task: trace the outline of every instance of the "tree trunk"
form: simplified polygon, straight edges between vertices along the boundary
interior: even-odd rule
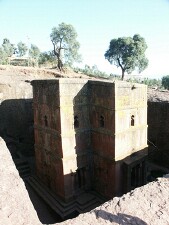
[[[56,54],[57,60],[57,66],[60,71],[63,71],[63,64],[61,59],[60,58],[59,54]]]
[[[52,41],[54,48],[54,54],[56,55],[57,59],[57,66],[60,71],[63,71],[63,65],[62,61],[60,57],[61,57],[61,42],[60,44],[60,48],[56,49],[55,43],[53,42]]]
[[[122,78],[120,79],[124,80],[124,74],[125,70],[123,68],[122,71]]]
[[[58,65],[57,65],[59,70],[62,71],[63,69],[63,64],[60,58],[58,58]]]

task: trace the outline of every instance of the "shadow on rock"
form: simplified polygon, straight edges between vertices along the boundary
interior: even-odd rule
[[[110,213],[103,210],[94,210],[95,214],[96,212],[96,217],[99,218],[103,218],[101,219],[107,220],[111,222],[114,222],[121,225],[137,225],[135,224],[140,225],[147,225],[147,223],[146,223],[142,220],[137,217],[135,217],[130,215],[119,213],[116,215],[114,215]]]

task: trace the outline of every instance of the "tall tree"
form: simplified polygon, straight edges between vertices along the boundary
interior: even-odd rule
[[[76,40],[77,36],[77,34],[73,26],[69,24],[62,23],[57,26],[59,27],[53,27],[52,32],[50,35],[51,40],[54,48],[54,53],[57,59],[57,66],[60,71],[63,69],[63,61],[68,64],[70,65],[75,61],[79,61],[80,56],[78,53],[80,46],[79,42]]]
[[[3,65],[8,63],[8,59],[7,55],[2,47],[0,47],[0,64],[2,64]]]
[[[169,75],[165,75],[167,76],[163,76],[162,79],[162,85],[164,88],[169,90]]]
[[[36,45],[32,44],[31,45],[31,46],[29,50],[29,56],[31,59],[31,63],[33,66],[37,66],[38,65],[38,61],[40,53],[40,51],[38,47]]]
[[[19,57],[21,57],[25,55],[28,49],[29,48],[25,45],[27,44],[24,44],[24,43],[20,41],[17,45],[17,53]]]
[[[145,52],[147,48],[147,43],[146,45],[145,39],[138,34],[136,34],[132,37],[124,37],[116,39],[112,39],[110,42],[109,48],[104,55],[107,60],[112,64],[116,65],[116,66],[121,68],[122,72],[122,81],[124,78],[124,74],[125,72],[130,73],[134,71],[136,69],[138,69],[139,73],[143,71],[148,65],[148,60],[145,56]]]
[[[12,55],[16,53],[16,49],[13,43],[12,45],[9,40],[10,39],[4,38],[3,41],[2,47],[7,56],[7,57],[11,57]]]

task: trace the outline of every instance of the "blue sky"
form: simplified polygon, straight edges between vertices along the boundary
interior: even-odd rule
[[[149,66],[142,74],[145,76],[153,77],[157,78],[169,74],[169,0],[98,0],[28,0],[0,0],[0,43],[2,43],[3,38],[9,38],[12,43],[16,44],[20,41],[25,42],[28,46],[31,43],[35,44],[39,47],[41,51],[52,50],[52,44],[50,40],[50,35],[52,28],[62,22],[72,24],[75,28],[78,34],[78,40],[81,46],[80,50],[83,60],[83,64],[87,64],[91,66],[96,64],[100,70],[114,73],[121,74],[121,71],[104,59],[104,54],[108,47],[111,39],[126,36],[132,36],[137,33],[144,37],[148,46],[146,54],[149,60]]]

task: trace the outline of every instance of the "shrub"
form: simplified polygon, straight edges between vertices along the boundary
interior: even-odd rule
[[[162,85],[165,89],[169,89],[169,75],[165,75],[167,76],[163,76],[162,79]]]

